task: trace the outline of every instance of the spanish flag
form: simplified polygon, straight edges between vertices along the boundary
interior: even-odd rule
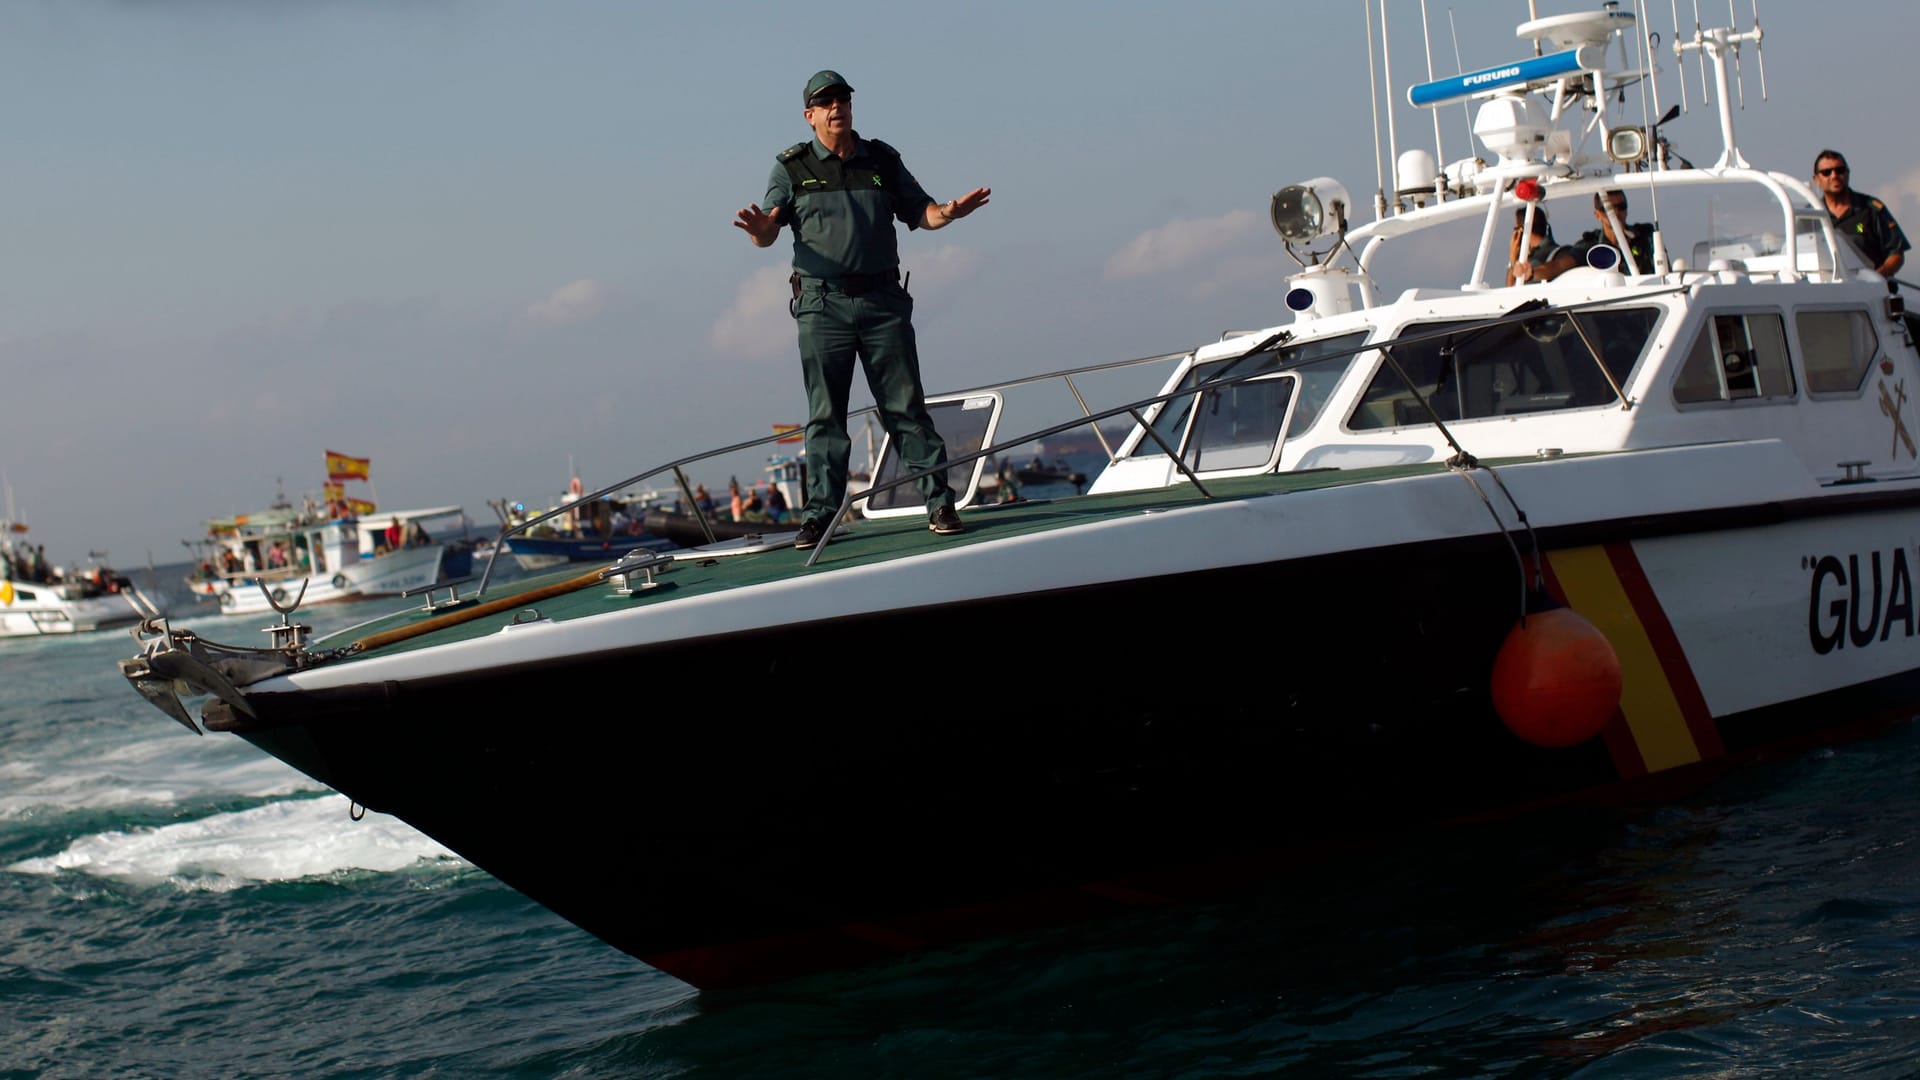
[[[371,501],[356,499],[348,499],[347,504],[348,508],[357,516],[368,516],[375,513],[377,509],[376,504]]]
[[[804,441],[804,432],[801,425],[789,424],[773,424],[772,427],[775,434],[779,436],[775,441],[779,443],[795,443]]]
[[[354,457],[327,450],[326,457],[328,479],[332,481],[341,481],[353,479],[369,480],[370,459]]]
[[[344,483],[329,481],[323,485],[324,498],[328,503],[340,502],[345,499]]]

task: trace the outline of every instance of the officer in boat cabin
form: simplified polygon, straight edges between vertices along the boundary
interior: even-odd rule
[[[1816,156],[1813,179],[1816,189],[1820,191],[1834,227],[1890,284],[1904,264],[1905,252],[1911,247],[1894,217],[1880,200],[1850,188],[1850,167],[1843,155],[1831,149],[1823,149]]]
[[[1546,209],[1539,207],[1533,207],[1531,230],[1527,225],[1527,206],[1515,209],[1513,230],[1510,238],[1509,261],[1506,284],[1512,285],[1530,280],[1541,280],[1537,274],[1560,246],[1554,241]]]
[[[1554,252],[1534,278],[1538,280],[1550,280],[1575,267],[1588,265],[1588,254],[1594,248],[1604,244],[1621,252],[1623,256],[1619,269],[1623,272],[1652,273],[1653,225],[1643,222],[1627,223],[1628,201],[1624,191],[1610,190],[1595,195],[1593,213],[1600,227],[1585,232],[1577,241]],[[1619,231],[1613,226],[1616,220],[1621,223]],[[1626,255],[1631,257],[1631,269],[1626,262]]]

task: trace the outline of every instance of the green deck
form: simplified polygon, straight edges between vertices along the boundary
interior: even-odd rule
[[[438,618],[450,623],[432,632],[382,646],[372,652],[393,653],[493,634],[530,608],[557,622],[605,612],[612,607],[671,603],[695,596],[906,557],[924,552],[1025,535],[1129,515],[1148,508],[1172,508],[1206,501],[1190,483],[1171,487],[972,507],[962,513],[968,532],[947,538],[931,533],[921,515],[853,520],[849,531],[825,544],[814,567],[805,566],[809,553],[786,547],[764,552],[703,559],[680,559],[654,573],[660,587],[622,597],[609,584],[596,584],[457,623],[461,607],[430,615],[419,606],[310,644],[316,650],[335,648],[366,636]],[[1216,501],[1251,498],[1446,471],[1442,462],[1361,469],[1332,469],[1207,479],[1204,484]],[[482,604],[529,594],[604,568],[578,562],[558,570],[491,587]],[[769,526],[771,532],[796,526]]]

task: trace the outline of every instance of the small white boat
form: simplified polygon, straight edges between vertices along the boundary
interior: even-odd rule
[[[134,601],[131,581],[101,564],[68,574],[35,562],[34,548],[23,539],[29,529],[25,523],[0,518],[0,637],[27,637],[75,633],[128,626],[139,621],[143,613]]]

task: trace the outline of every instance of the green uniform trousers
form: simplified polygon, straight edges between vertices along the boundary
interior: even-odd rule
[[[926,409],[912,322],[913,298],[896,282],[879,283],[855,296],[833,284],[805,278],[794,309],[809,412],[805,430],[806,498],[801,520],[829,520],[838,509],[847,489],[851,443],[846,420],[854,362],[860,360],[882,424],[909,471],[935,470],[915,482],[929,512],[955,500],[945,477],[946,448]]]

